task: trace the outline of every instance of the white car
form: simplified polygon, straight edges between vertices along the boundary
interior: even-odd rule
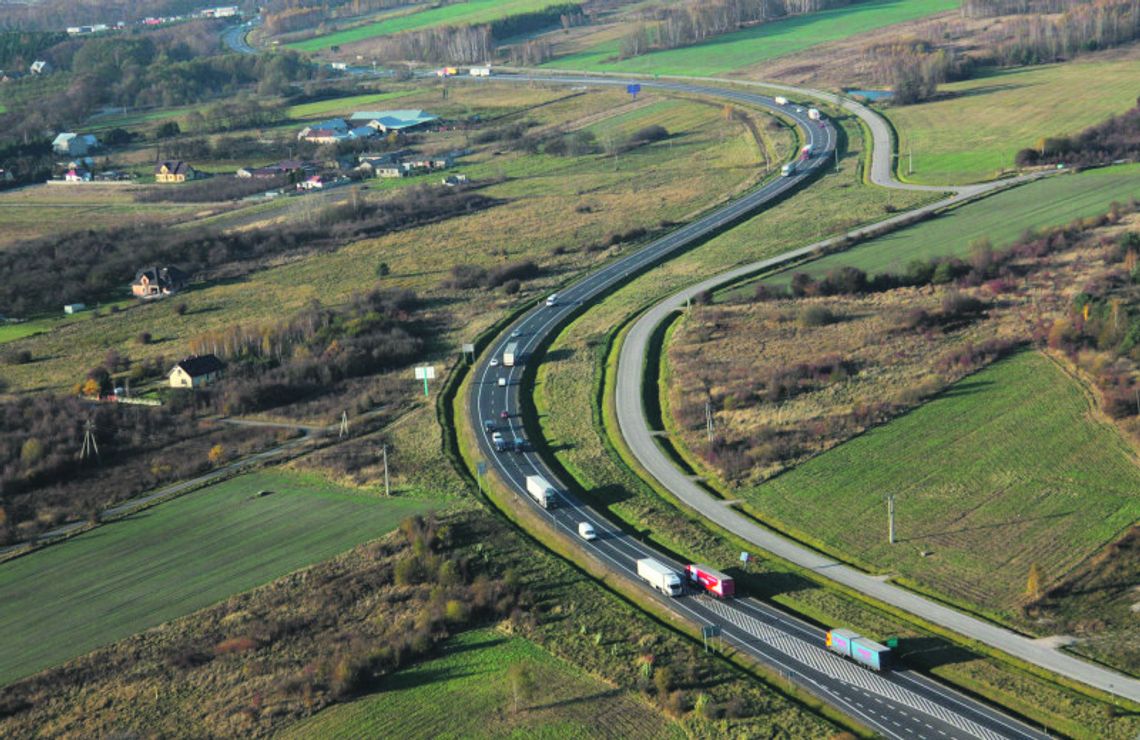
[[[578,533],[581,538],[588,541],[596,539],[596,533],[594,527],[588,522],[580,522],[578,525]]]
[[[521,336],[521,332],[519,330],[515,330],[511,332],[510,337],[513,338],[517,338]]]
[[[507,380],[505,377],[499,377],[497,381],[497,385],[500,387],[504,387],[508,385]]]
[[[547,297],[546,302],[546,306],[553,306],[557,304],[558,300],[558,294],[556,293]]]
[[[492,357],[490,360],[489,364],[492,368],[499,365],[499,359],[496,357]]]

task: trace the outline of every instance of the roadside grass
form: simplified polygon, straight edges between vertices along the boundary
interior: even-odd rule
[[[621,39],[609,30],[597,44],[555,59],[546,66],[578,70],[634,72],[652,74],[711,75],[722,74],[829,42],[892,25],[955,9],[960,5],[959,0],[872,0],[837,9],[801,15],[723,35],[693,46],[654,52],[617,61]]]
[[[1007,247],[1027,230],[1062,225],[1071,221],[1104,213],[1113,200],[1124,202],[1133,197],[1140,198],[1140,164],[1130,164],[1053,177],[1017,187],[959,207],[932,219],[857,245],[846,251],[829,255],[764,279],[767,284],[786,285],[797,271],[820,277],[839,267],[854,266],[871,274],[901,271],[911,260],[968,255],[970,243],[981,238],[989,238],[995,250]],[[724,291],[718,298],[736,298],[750,296],[754,289],[754,283]]]
[[[291,728],[284,737],[500,737],[509,736],[546,737],[585,737],[599,734],[628,738],[684,738],[679,726],[637,697],[598,680],[526,639],[485,629],[461,633],[447,640],[440,656],[400,671],[386,679],[378,691],[347,704],[336,705]],[[514,665],[524,666],[533,682],[533,690],[523,694],[516,711],[509,672]]]
[[[1134,453],[1116,430],[1094,416],[1083,387],[1049,360],[1036,352],[1024,352],[964,379],[918,409],[832,449],[763,484],[736,491],[758,517],[841,556],[901,575],[967,605],[978,605],[1014,617],[1024,598],[1028,569],[1037,565],[1046,584],[1059,581],[1084,559],[1115,538],[1140,516],[1140,503],[1135,496],[1140,480]],[[897,545],[885,543],[884,495],[895,495]]]
[[[540,10],[551,4],[551,0],[469,0],[464,3],[432,7],[420,11],[388,18],[381,21],[288,44],[286,47],[306,52],[314,52],[371,38],[440,25],[468,25],[489,22],[512,15]]]
[[[285,110],[287,115],[290,119],[299,119],[321,117],[332,113],[343,112],[348,113],[377,103],[418,94],[418,89],[396,90],[381,93],[367,94],[336,98],[291,106]]]
[[[879,638],[901,636],[901,651],[907,663],[1075,737],[1131,737],[1140,727],[1140,720],[1111,717],[1104,703],[1032,675],[1003,661],[968,651],[945,638],[939,631],[916,626],[908,617],[864,602],[859,596],[831,586],[823,587],[790,565],[759,556],[742,566],[736,557],[750,546],[708,526],[697,516],[681,510],[635,475],[613,435],[612,384],[599,402],[603,372],[611,383],[616,353],[609,351],[612,337],[629,314],[700,276],[812,241],[830,231],[848,227],[851,216],[877,217],[886,199],[899,195],[862,185],[854,176],[858,156],[845,159],[843,176],[827,178],[800,194],[635,280],[578,318],[556,338],[538,370],[533,394],[541,437],[585,497],[626,527],[686,558],[726,568],[750,594],[775,602],[824,626],[845,625]],[[849,130],[857,154],[859,129]],[[845,208],[823,207],[822,203],[842,203]],[[818,218],[834,222],[817,225]]]
[[[932,184],[963,183],[987,179],[1013,167],[1016,151],[1035,145],[1039,138],[1073,134],[1133,107],[1137,98],[1136,71],[1140,61],[1140,46],[1087,56],[1066,63],[999,70],[975,79],[940,85],[940,99],[920,104],[887,108],[885,112],[898,133],[899,174],[909,181]],[[908,175],[906,155],[913,150],[914,172]]]
[[[43,387],[68,388],[77,380],[77,369],[96,365],[110,346],[128,348],[132,359],[185,354],[187,338],[228,325],[275,321],[315,299],[329,307],[377,285],[376,268],[385,261],[392,272],[379,283],[386,288],[410,289],[455,313],[455,329],[469,337],[518,298],[495,291],[443,289],[441,285],[453,264],[468,263],[489,267],[531,258],[542,267],[543,276],[525,286],[536,295],[613,256],[614,248],[592,251],[586,248],[637,227],[654,228],[664,219],[680,221],[758,178],[761,154],[745,126],[723,120],[718,108],[689,101],[663,107],[658,116],[646,116],[640,123],[663,123],[674,136],[614,158],[601,155],[562,158],[509,153],[495,157],[488,149],[465,160],[460,170],[477,182],[502,175],[508,179],[482,192],[508,201],[487,211],[348,245],[341,249],[285,262],[237,281],[195,286],[174,300],[141,305],[75,326],[17,341],[18,348],[30,350],[38,362],[3,369],[13,388]],[[571,120],[613,107],[621,94],[609,92],[563,99],[533,112],[536,121]],[[303,219],[306,199],[296,198],[280,207]],[[773,146],[790,152],[791,137],[773,135]],[[150,332],[155,343],[140,346],[133,341],[143,332]],[[182,302],[190,309],[181,317],[173,309]],[[363,198],[383,198],[386,194],[364,191]],[[468,341],[459,335],[444,341]]]
[[[0,567],[0,624],[9,638],[0,649],[0,683],[7,683],[171,619],[176,618],[339,553],[394,529],[403,517],[439,506],[439,502],[428,498],[387,498],[334,485],[315,475],[268,471],[241,476],[158,506],[7,563]],[[258,496],[260,490],[272,491],[270,495]]]

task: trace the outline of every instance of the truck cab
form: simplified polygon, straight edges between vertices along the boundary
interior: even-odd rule
[[[496,422],[491,419],[485,419],[483,422],[483,427],[485,432],[493,432],[496,430],[497,426]]]
[[[790,176],[796,172],[796,166],[794,162],[790,162],[783,165],[781,171],[781,176],[785,177]]]
[[[505,438],[501,433],[496,431],[492,435],[491,441],[496,450],[501,452],[507,450],[507,443]]]

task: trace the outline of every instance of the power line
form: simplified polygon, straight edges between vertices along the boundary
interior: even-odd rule
[[[90,419],[85,421],[84,430],[84,438],[80,453],[80,460],[85,460],[93,456],[98,456],[99,452],[95,435],[96,428],[94,422]]]

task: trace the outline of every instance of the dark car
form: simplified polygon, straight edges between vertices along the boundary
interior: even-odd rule
[[[504,420],[506,420],[510,418],[510,414],[507,410],[503,410],[500,414],[500,418]]]
[[[485,431],[490,432],[494,431],[497,427],[496,422],[492,420],[488,419],[483,421],[483,426]]]

